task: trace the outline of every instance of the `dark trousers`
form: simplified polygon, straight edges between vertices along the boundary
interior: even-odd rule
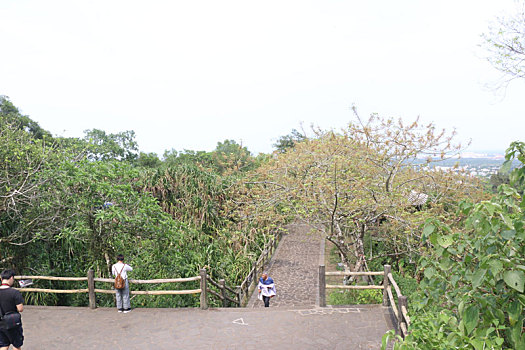
[[[270,297],[268,296],[263,296],[262,299],[263,297],[264,305],[265,307],[269,307]]]

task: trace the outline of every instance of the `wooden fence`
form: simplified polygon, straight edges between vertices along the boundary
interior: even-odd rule
[[[277,235],[272,237],[265,245],[258,259],[253,263],[252,268],[241,284],[234,289],[226,285],[225,280],[214,281],[207,273],[205,268],[200,270],[199,276],[182,278],[142,280],[128,279],[129,284],[148,284],[181,283],[193,281],[200,281],[200,289],[172,290],[155,290],[151,291],[135,290],[130,290],[130,295],[165,295],[200,294],[200,309],[208,309],[208,296],[212,296],[217,298],[222,302],[222,306],[225,307],[232,305],[239,306],[245,305],[249,297],[249,293],[255,288],[258,277],[264,266],[271,258],[283,234],[279,232]],[[87,288],[73,289],[51,289],[31,287],[15,288],[22,292],[66,293],[88,293],[89,297],[89,307],[93,309],[96,308],[96,294],[111,294],[115,293],[115,289],[106,289],[96,288],[96,283],[114,283],[114,278],[99,278],[94,276],[94,270],[89,270],[86,277],[66,277],[44,276],[15,276],[16,280],[32,279],[37,280],[66,281],[83,281],[87,282]],[[218,290],[216,291],[210,288],[212,286]]]
[[[29,288],[15,288],[22,292],[68,293],[88,293],[89,297],[89,307],[93,309],[96,308],[96,293],[107,294],[115,294],[115,289],[104,289],[96,288],[95,284],[96,282],[113,284],[115,280],[112,278],[95,278],[93,270],[89,270],[86,277],[65,277],[43,276],[15,276],[16,280],[25,279],[29,279],[59,281],[87,281],[87,288],[77,289],[53,289],[37,288],[33,287]],[[187,290],[154,290],[150,291],[136,290],[130,290],[130,294],[135,295],[170,295],[193,294],[200,294],[200,308],[205,309],[208,307],[207,302],[207,274],[205,269],[201,269],[199,276],[183,278],[143,280],[128,279],[129,284],[152,284],[175,283],[180,283],[192,281],[200,281],[200,288]]]
[[[143,280],[128,279],[129,284],[150,284],[173,283],[180,283],[192,281],[200,281],[200,289],[178,290],[160,290],[152,291],[130,290],[130,295],[165,295],[200,294],[200,309],[208,309],[208,296],[213,296],[221,301],[223,307],[234,305],[240,307],[246,303],[250,293],[255,287],[259,273],[272,256],[282,235],[283,234],[279,233],[266,243],[257,261],[253,263],[252,268],[241,284],[234,289],[226,285],[225,280],[214,281],[207,273],[205,268],[200,270],[199,276],[183,278]],[[115,289],[104,289],[96,288],[95,283],[114,283],[114,278],[102,278],[94,277],[94,270],[89,270],[86,277],[66,277],[44,276],[15,276],[15,279],[20,280],[26,279],[60,281],[83,281],[87,282],[87,288],[75,289],[55,289],[37,288],[33,287],[29,288],[15,288],[22,292],[66,293],[88,293],[89,297],[89,307],[93,309],[96,308],[96,294],[111,294],[115,293]],[[216,291],[210,288],[212,286],[218,289]]]
[[[222,303],[222,307],[227,307],[233,304],[233,305],[237,306],[241,306],[240,293],[226,285],[225,280],[221,279],[217,282],[213,280],[210,276],[207,276],[207,281],[219,290],[219,293],[209,288],[206,289],[206,292],[215,297],[219,299]],[[227,294],[230,293],[234,295],[233,299]]]
[[[326,307],[326,289],[346,289],[350,290],[383,289],[383,306],[387,306],[391,307],[397,323],[397,327],[402,336],[406,337],[410,324],[410,320],[407,309],[407,297],[402,295],[400,290],[392,275],[390,265],[384,265],[384,271],[376,272],[327,272],[326,273],[324,263],[319,265],[319,307]],[[379,276],[383,276],[383,285],[326,285],[326,276]],[[392,286],[393,286],[397,296],[397,306],[392,291]]]

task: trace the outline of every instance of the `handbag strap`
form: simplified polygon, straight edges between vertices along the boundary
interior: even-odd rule
[[[124,267],[125,269],[125,264],[123,264],[123,266],[120,272],[119,274],[118,272],[119,277],[123,271]]]
[[[0,305],[1,316],[2,318],[5,314],[1,305],[1,302]],[[7,288],[1,288],[4,289],[9,289]]]

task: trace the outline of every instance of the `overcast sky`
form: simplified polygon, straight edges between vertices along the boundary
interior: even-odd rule
[[[135,130],[141,151],[161,154],[167,149],[213,150],[219,140],[233,139],[248,147],[252,153],[269,152],[278,137],[310,124],[338,129],[353,119],[349,106],[356,105],[362,117],[374,112],[411,121],[418,116],[448,130],[456,127],[461,140],[472,139],[471,151],[504,150],[512,140],[525,139],[525,81],[513,81],[502,97],[486,87],[501,76],[483,58],[480,35],[499,14],[510,13],[515,8],[512,0],[423,1],[419,0],[333,1],[246,1],[207,1],[25,0],[0,0],[0,95],[7,95],[22,111],[55,135],[81,137],[86,129],[98,128],[111,132]]]

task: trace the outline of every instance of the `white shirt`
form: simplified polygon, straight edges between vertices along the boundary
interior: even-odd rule
[[[127,279],[127,271],[131,271],[133,270],[132,267],[119,261],[120,262],[118,262],[112,266],[112,273],[115,278],[120,272],[122,278],[125,279]],[[122,269],[122,273],[121,271]]]
[[[259,281],[258,288],[261,292],[260,295],[269,297],[274,296],[276,295],[276,291],[274,283],[266,285],[260,282]]]

